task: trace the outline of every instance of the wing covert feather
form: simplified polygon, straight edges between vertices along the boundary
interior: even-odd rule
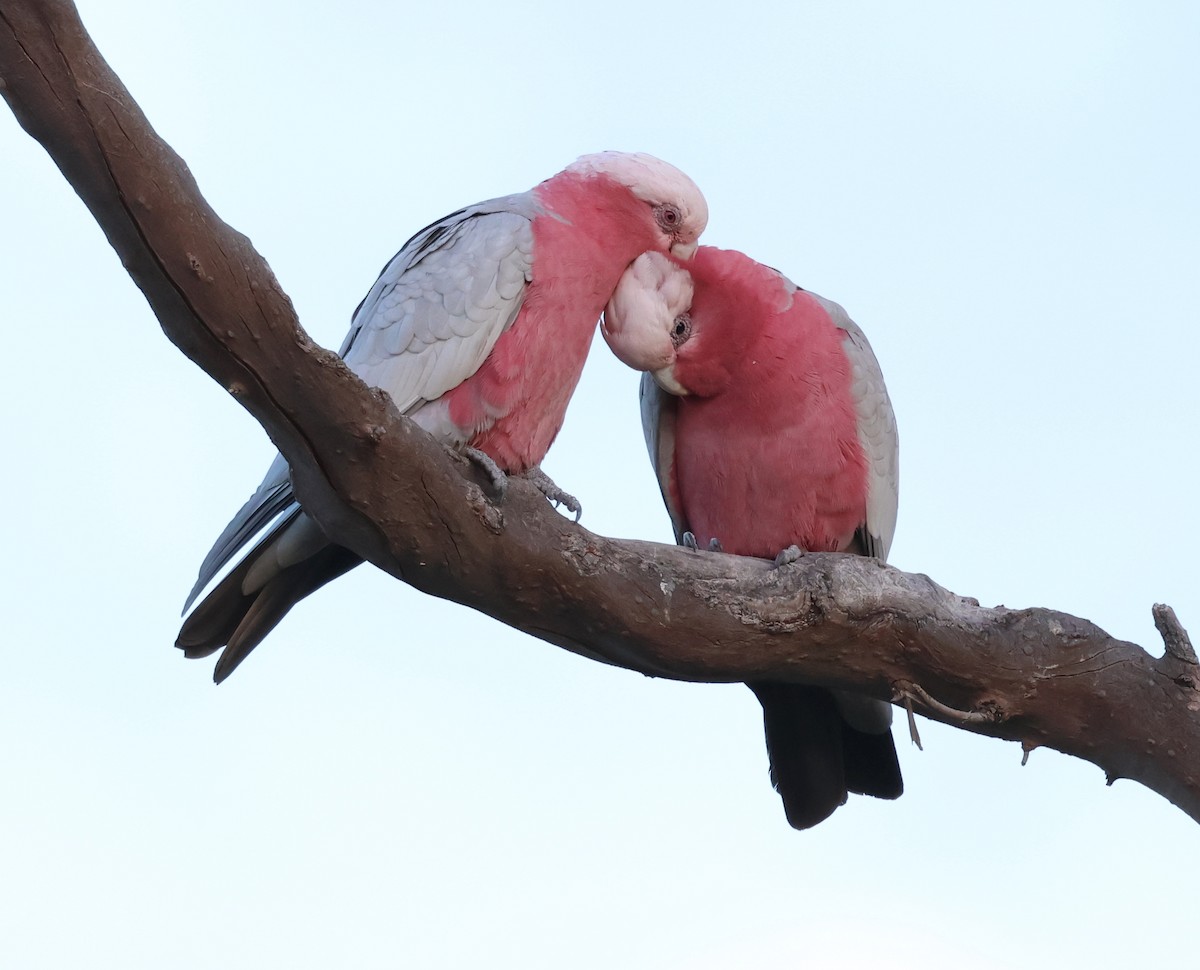
[[[407,413],[449,391],[480,368],[501,334],[511,326],[520,310],[533,265],[533,234],[530,216],[518,211],[476,211],[472,209],[434,227],[442,230],[430,241],[431,230],[415,238],[390,262],[357,311],[343,353],[346,363],[365,381],[388,392],[401,412]]]

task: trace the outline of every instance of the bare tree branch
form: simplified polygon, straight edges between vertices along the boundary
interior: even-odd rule
[[[99,222],[172,341],[241,402],[268,432],[292,465],[297,495],[328,534],[384,570],[425,592],[462,603],[568,650],[646,674],[693,681],[796,680],[857,690],[977,733],[1019,741],[1026,752],[1043,745],[1092,761],[1114,779],[1136,778],[1200,821],[1200,672],[1189,639],[1168,607],[1154,608],[1167,653],[1157,660],[1135,644],[1115,640],[1086,620],[1049,610],[986,609],[918,576],[854,556],[814,553],[778,570],[765,562],[594,535],[554,512],[535,489],[515,480],[501,507],[491,505],[469,467],[396,413],[387,396],[362,384],[335,355],[312,344],[300,327],[285,293],[247,239],[222,222],[205,202],[184,163],[157,135],[90,41],[72,5],[64,0],[6,0],[0,12],[0,90],[24,128],[43,145]]]

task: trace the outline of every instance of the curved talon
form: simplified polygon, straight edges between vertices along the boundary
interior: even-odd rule
[[[694,552],[699,550],[695,535],[689,531],[685,531],[680,538],[680,544]]]
[[[723,548],[719,540],[715,537],[710,539],[708,546],[708,550],[712,552],[723,552]]]
[[[803,556],[803,551],[797,545],[793,544],[779,552],[774,561],[774,567],[779,568],[796,562]]]
[[[492,458],[478,449],[471,447],[466,447],[461,450],[463,455],[478,466],[491,481],[497,502],[506,496],[508,477]]]
[[[578,499],[560,488],[537,466],[526,471],[523,476],[538,488],[548,500],[554,503],[556,507],[562,506],[574,514],[574,521],[578,524],[582,515],[582,506]]]

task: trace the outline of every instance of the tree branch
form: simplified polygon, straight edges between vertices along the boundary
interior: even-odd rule
[[[296,494],[329,536],[423,592],[463,603],[570,651],[646,674],[693,681],[796,680],[861,691],[977,733],[1058,749],[1100,765],[1109,779],[1136,778],[1200,821],[1200,677],[1189,639],[1168,607],[1154,609],[1168,652],[1157,660],[1135,644],[1115,640],[1086,620],[1049,610],[989,609],[947,591],[922,575],[907,574],[866,558],[813,553],[788,566],[594,535],[554,512],[535,489],[515,479],[502,506],[489,503],[469,466],[397,414],[388,397],[358,380],[335,355],[312,344],[299,325],[289,299],[247,239],[222,222],[205,202],[185,164],[157,135],[90,41],[72,5],[62,0],[7,0],[0,12],[0,89],[22,126],[43,145],[96,218],[173,342],[233,395],[262,424],[292,465]]]

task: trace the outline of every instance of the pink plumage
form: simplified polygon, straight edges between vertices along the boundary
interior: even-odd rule
[[[898,474],[895,422],[878,365],[861,331],[839,306],[798,288],[779,273],[738,252],[701,247],[686,267],[654,252],[638,258],[621,280],[606,311],[602,332],[619,359],[646,373],[642,383],[643,421],[651,457],[678,538],[702,550],[712,545],[732,554],[772,558],[793,546],[805,551],[846,551],[886,558],[895,524]],[[793,827],[806,829],[827,817],[854,792],[895,799],[903,787],[890,730],[891,706],[869,698],[797,683],[757,682],[749,684],[762,704],[772,778]]]
[[[681,509],[701,545],[716,537],[729,553],[770,558],[792,543],[810,552],[847,549],[866,517],[867,472],[851,390],[851,367],[842,345],[845,336],[818,302],[804,291],[791,292],[777,273],[741,255],[703,246],[688,269],[697,289],[691,312],[693,337],[679,348],[673,374],[692,393],[677,401],[675,474]]]
[[[478,370],[444,395],[451,420],[469,436],[468,443],[492,457],[506,471],[519,473],[540,464],[560,428],[572,393],[578,382],[599,318],[616,282],[635,254],[662,246],[662,230],[648,215],[646,204],[611,177],[565,173],[533,190],[539,204],[555,217],[534,219],[532,225],[535,260],[521,310],[512,327],[502,334]]]
[[[599,316],[626,266],[646,250],[689,258],[707,221],[707,204],[695,184],[679,170],[651,156],[610,152],[584,157],[530,191],[470,206],[435,222],[410,239],[386,267],[356,311],[341,353],[347,365],[366,382],[387,391],[400,411],[448,447],[476,449],[510,475],[535,472],[558,432],[585,361]],[[293,499],[286,461],[279,455],[254,495],[230,522],[203,563],[185,610],[227,562],[269,525],[267,532],[186,618],[176,642],[188,657],[202,657],[224,648],[213,675],[223,681],[298,601],[361,561],[351,551],[332,544]],[[551,495],[554,487],[542,475],[541,484]]]

